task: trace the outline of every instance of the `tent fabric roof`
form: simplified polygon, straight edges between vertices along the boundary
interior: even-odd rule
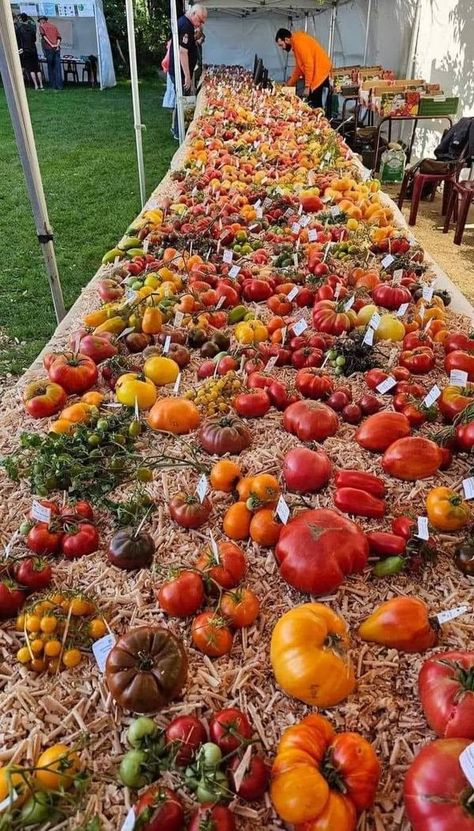
[[[264,11],[268,12],[275,11],[280,14],[289,13],[296,15],[307,12],[315,14],[333,6],[334,4],[333,0],[298,0],[292,3],[287,0],[204,0],[204,5],[210,10],[222,11],[229,10],[240,10],[248,12]]]

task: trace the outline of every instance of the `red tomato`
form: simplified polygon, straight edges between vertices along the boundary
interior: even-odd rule
[[[148,788],[140,797],[134,808],[137,823],[142,831],[182,831],[184,823],[184,811],[178,795],[170,789],[164,787],[157,783]]]
[[[285,409],[283,419],[283,426],[287,431],[296,435],[302,441],[323,441],[328,437],[336,434],[339,427],[339,420],[336,414],[331,408],[320,402],[314,401],[302,401],[300,402],[295,402]]]
[[[365,449],[375,452],[385,451],[395,440],[408,436],[411,431],[408,419],[401,413],[382,411],[368,417],[357,430],[355,439],[359,445]]]
[[[228,767],[230,775],[230,784],[232,789],[238,796],[246,801],[254,801],[260,799],[264,794],[267,789],[270,773],[269,767],[263,758],[257,755],[252,755],[245,773],[240,785],[238,788],[233,775],[243,760],[236,754],[232,759]]]
[[[393,519],[391,524],[392,530],[394,534],[403,537],[406,541],[410,540],[416,531],[417,523],[408,517],[404,516],[400,516]]]
[[[474,338],[463,332],[455,332],[450,334],[449,334],[443,344],[446,353],[458,350],[469,353],[474,352]]]
[[[172,720],[168,725],[165,732],[166,743],[167,749],[172,751],[174,763],[180,766],[186,766],[191,764],[196,752],[203,743],[207,741],[207,734],[204,724],[195,716],[190,715],[186,716],[180,716]]]
[[[87,519],[91,521],[94,519],[94,514],[92,505],[87,500],[79,500],[73,504],[63,506],[60,512],[62,517],[71,518],[78,518]]]
[[[234,408],[238,415],[247,418],[258,418],[264,416],[270,408],[271,404],[269,397],[264,389],[253,389],[251,392],[238,394],[233,401]]]
[[[419,330],[408,333],[403,340],[403,350],[412,350],[415,348],[425,346],[432,348],[433,344],[432,339],[426,334]]]
[[[432,349],[426,346],[422,346],[409,350],[403,351],[400,356],[400,364],[407,369],[413,374],[419,375],[428,373],[435,367],[435,355]],[[474,356],[472,359],[474,365]]]
[[[366,372],[364,376],[367,385],[371,390],[375,390],[377,386],[389,377],[387,372],[377,368],[375,368]],[[391,388],[393,389],[388,392],[390,392],[395,388]]]
[[[441,464],[443,456],[440,448],[435,442],[420,436],[408,436],[395,441],[387,448],[382,459],[382,464],[384,471],[395,478],[407,481],[429,478],[437,472]]]
[[[300,369],[304,367],[320,367],[323,361],[323,353],[319,348],[315,348],[308,346],[304,346],[306,347],[297,349],[293,352],[291,360],[292,364],[296,369]]]
[[[463,773],[459,763],[459,756],[469,744],[471,740],[459,739],[438,739],[422,748],[412,763],[406,775],[404,785],[404,799],[406,813],[414,831],[473,831],[473,818],[467,802],[472,796],[472,789]]]
[[[418,679],[418,689],[422,707],[430,727],[442,738],[463,738],[474,742],[474,652],[450,651],[452,652],[438,653],[424,662],[421,668]]]
[[[250,389],[265,389],[271,385],[274,379],[269,373],[260,372],[259,370],[248,375],[247,382],[247,387]]]
[[[64,406],[66,402],[67,396],[65,389],[57,383],[53,383],[47,379],[42,379],[28,383],[24,390],[23,397],[24,406],[30,415],[34,418],[45,418],[53,415],[59,412]]]
[[[53,530],[53,526],[48,526],[48,524],[38,522],[30,530],[26,538],[26,544],[30,550],[40,555],[49,554],[54,554],[58,553],[60,549],[63,532],[59,530]]]
[[[192,816],[190,825],[188,831],[236,831],[236,826],[233,814],[227,807],[222,806],[202,805],[195,812]]]
[[[313,400],[327,398],[333,390],[333,383],[330,377],[313,368],[309,367],[301,369],[297,373],[295,383],[296,388],[304,396]]]
[[[247,568],[247,564],[245,555],[241,548],[233,542],[227,541],[220,541],[218,544],[218,551],[217,555],[213,553],[211,547],[207,547],[203,550],[195,564],[195,567],[204,574],[205,578],[212,582],[212,581],[222,588],[229,589],[235,588],[241,581],[245,575]]]
[[[47,562],[38,557],[29,557],[15,562],[14,572],[15,580],[22,586],[34,591],[40,590],[49,586],[52,580],[52,568]]]
[[[15,616],[26,600],[26,592],[13,582],[4,579],[0,581],[0,619],[4,619]]]
[[[330,334],[339,335],[352,329],[354,325],[355,315],[350,312],[344,311],[344,302],[336,302],[329,300],[323,300],[316,303],[313,308],[312,317],[314,327],[316,330]]]
[[[220,657],[231,652],[233,641],[233,636],[223,617],[212,611],[205,611],[194,618],[191,629],[191,636],[194,646],[205,654],[211,657]]]
[[[198,495],[181,492],[172,498],[168,504],[171,517],[182,527],[195,529],[200,527],[207,521],[212,509],[211,501],[206,496],[201,504]]]
[[[84,522],[76,526],[74,526],[63,535],[61,542],[61,550],[66,559],[76,559],[94,552],[99,548],[99,535],[96,527],[90,523]]]
[[[456,369],[468,372],[468,381],[474,381],[474,355],[460,350],[455,350],[447,353],[444,363],[444,367],[449,376],[451,370]]]
[[[216,713],[213,717],[210,724],[210,739],[219,746],[224,755],[236,751],[250,739],[252,738],[252,728],[247,717],[243,712],[236,708],[227,708]]]
[[[204,584],[202,577],[194,571],[181,570],[176,576],[172,577],[161,585],[156,594],[159,603],[161,607],[167,614],[178,617],[185,617],[195,613],[203,605],[205,598]]]
[[[409,290],[402,286],[392,285],[388,283],[379,283],[372,291],[373,302],[377,305],[392,310],[398,309],[403,304],[412,302],[412,296]]]
[[[95,364],[97,364],[114,356],[118,353],[118,348],[110,340],[107,332],[102,335],[85,334],[80,339],[80,347],[81,354],[85,355],[91,359]],[[75,346],[75,338],[71,338],[71,346]]]
[[[456,447],[465,452],[470,452],[474,446],[474,421],[456,426],[455,431],[455,435]]]
[[[304,493],[317,492],[327,485],[331,475],[332,469],[331,461],[324,451],[314,451],[304,447],[296,447],[288,452],[284,458],[282,472],[287,486],[290,491]]]
[[[93,360],[87,356],[80,353],[64,353],[57,356],[51,364],[48,370],[48,374],[51,381],[60,385],[69,394],[77,394],[82,393],[91,388],[97,380],[98,376],[98,372],[97,367]]]

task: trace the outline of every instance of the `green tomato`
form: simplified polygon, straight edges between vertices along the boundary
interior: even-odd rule
[[[207,742],[202,745],[199,754],[199,761],[203,764],[205,768],[214,768],[218,766],[222,759],[222,752],[218,745],[211,742]]]
[[[148,781],[146,775],[142,772],[146,761],[146,753],[142,750],[135,749],[127,752],[120,763],[119,774],[120,780],[125,786],[136,789],[143,787]]]
[[[197,787],[196,796],[197,800],[201,803],[213,802],[211,803],[221,802],[231,798],[233,795],[230,790],[228,781],[226,775],[221,771],[216,771],[210,775],[206,773],[201,779]]]
[[[151,469],[144,467],[139,467],[136,472],[136,477],[139,482],[144,483],[151,482],[153,479],[153,472]]]
[[[132,438],[135,438],[141,434],[141,430],[142,430],[140,422],[136,419],[135,419],[130,422],[128,429],[129,436]]]
[[[400,556],[391,556],[376,563],[374,567],[374,574],[379,577],[395,575],[403,571],[406,563],[404,558]]]
[[[197,776],[196,768],[190,766],[186,768],[185,773],[185,779],[186,785],[191,791],[196,791],[199,785],[199,780]]]
[[[342,355],[340,355],[337,357],[335,362],[337,367],[341,367],[345,365],[346,362],[346,358]]]
[[[337,354],[336,350],[332,349],[330,349],[327,353],[328,359],[331,361],[335,360],[337,358]]]
[[[121,446],[125,445],[126,441],[126,438],[122,433],[112,434],[111,440],[117,444],[121,445]]]
[[[101,442],[101,437],[97,434],[90,434],[87,440],[90,447],[97,447]]]
[[[109,425],[109,421],[105,418],[101,418],[97,421],[96,428],[100,431],[106,431]]]
[[[20,828],[28,827],[33,825],[40,824],[52,819],[53,807],[52,797],[49,793],[42,791],[38,791],[30,797],[22,807],[20,818]]]
[[[28,520],[24,520],[21,524],[19,528],[19,533],[23,535],[27,535],[31,529],[33,527],[34,523]]]
[[[336,366],[334,370],[335,375],[338,376],[342,375],[343,373],[343,367],[339,366]]]
[[[135,280],[131,285],[131,289],[135,291],[137,291],[144,287],[142,281],[138,280]]]
[[[134,720],[131,724],[127,732],[127,740],[131,747],[136,748],[140,748],[142,744],[146,744],[146,739],[155,736],[158,730],[156,723],[150,718],[142,716]]]

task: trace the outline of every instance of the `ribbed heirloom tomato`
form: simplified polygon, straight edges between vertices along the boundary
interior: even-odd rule
[[[293,403],[284,411],[283,422],[283,426],[289,432],[295,434],[302,441],[323,441],[327,438],[336,434],[339,427],[339,420],[335,412],[329,407],[321,402],[313,401],[303,401]]]
[[[438,736],[445,738],[462,738],[474,741],[474,652],[462,651],[450,651],[437,654],[425,661],[421,668],[418,679],[418,689],[423,710],[429,724]]]
[[[223,540],[218,543],[217,552],[214,552],[210,546],[203,549],[195,564],[196,568],[201,571],[204,577],[225,589],[233,589],[239,584],[245,575],[247,568],[247,564],[244,552],[239,546],[234,543]]]

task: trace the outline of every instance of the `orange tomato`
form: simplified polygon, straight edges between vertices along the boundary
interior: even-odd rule
[[[239,497],[239,501],[244,502],[250,497],[252,488],[253,477],[246,476],[240,479],[237,485],[236,489]]]
[[[220,609],[222,613],[230,622],[235,628],[241,628],[252,625],[258,616],[260,609],[260,603],[258,597],[249,589],[245,587],[241,587],[224,593],[221,600]]]
[[[50,424],[49,428],[49,432],[52,432],[60,434],[71,434],[75,428],[74,423],[64,418],[60,418]]]
[[[64,744],[57,743],[46,750],[40,755],[35,764],[35,779],[41,789],[58,791],[62,789],[67,790],[72,786],[75,774],[80,770],[80,761],[78,755]]]
[[[212,487],[216,490],[228,493],[233,491],[242,474],[238,464],[228,459],[223,459],[212,466],[210,477],[210,482]]]
[[[224,517],[223,524],[223,529],[225,534],[232,539],[239,540],[244,540],[248,539],[252,514],[243,501],[239,501],[229,507]]]
[[[255,513],[251,519],[249,531],[251,539],[255,542],[264,547],[271,547],[277,544],[280,535],[282,526],[274,516],[273,508],[262,508]]]
[[[105,398],[104,394],[98,391],[89,391],[81,396],[81,401],[87,404],[92,406],[99,407]]]
[[[247,503],[248,507],[253,510],[269,502],[273,502],[278,498],[280,491],[279,483],[276,477],[270,474],[263,473],[253,477],[250,492],[249,499],[251,504]]]

